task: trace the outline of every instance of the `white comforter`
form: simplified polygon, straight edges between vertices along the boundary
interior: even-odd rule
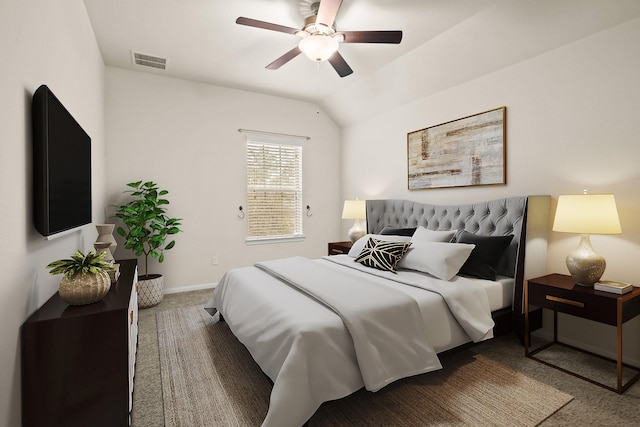
[[[352,339],[358,364],[366,389],[370,391],[376,391],[398,379],[438,369],[442,367],[423,327],[419,307],[416,301],[408,295],[386,286],[353,279],[353,275],[326,263],[320,263],[300,257],[263,262],[256,265],[330,308],[340,316]]]
[[[363,354],[356,355],[356,345],[342,318],[325,304],[320,304],[313,298],[259,268],[250,267],[231,270],[223,277],[205,307],[218,309],[224,316],[231,330],[248,349],[261,368],[274,382],[269,409],[262,426],[298,427],[311,417],[322,402],[341,398],[363,387],[365,381],[360,364]],[[329,258],[303,262],[317,264],[320,269],[331,271],[332,283],[339,277],[340,286],[329,285],[332,293],[351,283],[367,286],[397,287],[399,282],[414,287],[419,287],[442,295],[455,319],[474,342],[490,337],[493,325],[490,315],[488,300],[482,287],[470,280],[457,277],[451,282],[445,282],[414,272],[389,273],[363,267],[348,256],[335,256]],[[427,359],[426,364],[415,372],[425,372],[440,368],[440,362]],[[376,329],[392,327],[395,322],[369,320]],[[419,344],[427,356],[432,347],[425,336],[426,342]],[[315,273],[312,287],[318,289],[323,280]],[[420,306],[420,317],[427,319],[426,307]],[[366,308],[365,299],[360,298],[357,305]],[[396,329],[387,331],[391,334],[400,335]],[[404,342],[401,346],[411,347],[411,343]]]

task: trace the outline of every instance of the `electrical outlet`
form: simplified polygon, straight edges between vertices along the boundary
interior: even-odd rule
[[[211,258],[211,261],[212,265],[218,265],[218,257],[215,256]]]

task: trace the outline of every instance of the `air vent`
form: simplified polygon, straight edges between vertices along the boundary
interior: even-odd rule
[[[132,52],[134,64],[142,66],[155,68],[164,70],[166,67],[166,62],[167,62],[166,58],[162,58],[154,56],[143,54],[136,52]]]

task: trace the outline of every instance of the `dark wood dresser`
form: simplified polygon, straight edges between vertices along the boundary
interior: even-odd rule
[[[84,306],[70,306],[61,300],[57,292],[38,310],[29,317],[22,326],[21,337],[22,372],[22,427],[43,426],[93,426],[117,427],[130,425],[130,420],[138,329],[137,278],[136,260],[120,261],[120,277],[102,301]]]

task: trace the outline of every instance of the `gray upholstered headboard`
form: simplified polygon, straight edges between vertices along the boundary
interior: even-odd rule
[[[505,276],[514,277],[521,282],[524,274],[524,246],[526,230],[527,197],[522,196],[499,199],[480,203],[448,206],[426,204],[403,200],[366,200],[367,220],[367,231],[374,234],[378,233],[386,226],[396,227],[400,228],[422,226],[432,230],[447,230],[458,229],[481,235],[515,235],[510,246],[497,267],[498,274]]]

